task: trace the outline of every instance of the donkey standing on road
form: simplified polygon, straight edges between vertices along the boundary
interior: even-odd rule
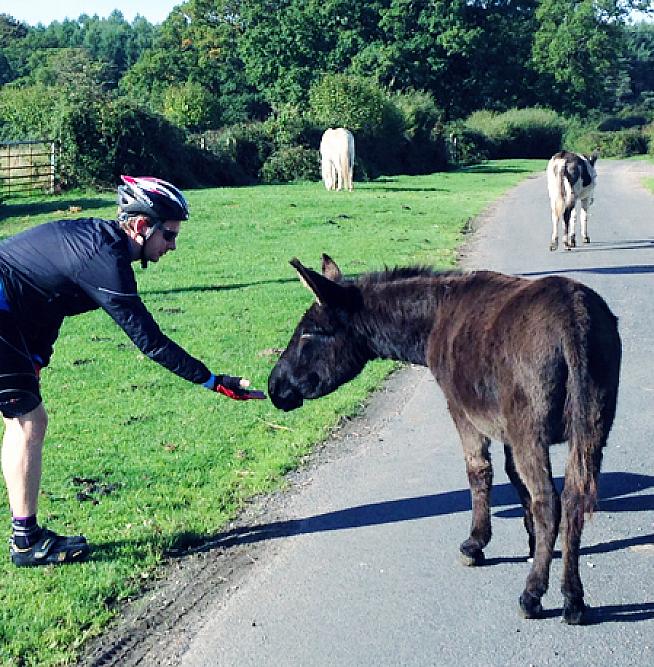
[[[587,286],[558,275],[531,281],[488,271],[438,273],[426,268],[407,268],[363,275],[354,281],[344,280],[336,263],[323,254],[322,275],[302,265],[296,258],[290,262],[317,299],[300,321],[288,345],[269,376],[269,393],[275,407],[287,411],[300,407],[305,399],[321,398],[356,376],[370,359],[389,358],[428,366],[444,393],[463,446],[472,499],[472,525],[470,535],[459,548],[467,565],[480,565],[484,559],[483,549],[491,539],[490,502],[492,471],[489,450],[491,438],[504,443],[507,473],[521,498],[533,564],[519,601],[522,616],[534,619],[542,614],[541,599],[548,587],[549,571],[557,532],[561,523],[563,570],[564,620],[572,625],[582,623],[585,608],[578,564],[584,514],[594,511],[603,448],[614,420],[622,349],[616,319],[602,298]],[[552,481],[548,445],[569,441],[564,491],[560,500]]]
[[[593,197],[596,180],[596,172],[594,166],[598,156],[596,151],[591,156],[587,156],[566,151],[561,151],[552,156],[548,163],[547,170],[547,182],[551,208],[552,225],[551,252],[558,248],[558,228],[561,221],[563,229],[563,240],[565,249],[570,250],[576,245],[575,234],[575,222],[579,217],[581,224],[581,235],[584,243],[590,243],[590,238],[587,231],[588,208],[593,201]]]

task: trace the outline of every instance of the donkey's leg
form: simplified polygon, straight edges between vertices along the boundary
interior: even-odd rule
[[[519,600],[521,614],[526,618],[538,618],[542,612],[541,598],[547,590],[549,582],[549,571],[560,520],[561,505],[552,480],[548,448],[536,439],[529,441],[513,439],[519,445],[514,447],[513,452],[516,469],[530,496],[535,532],[535,546],[533,563],[527,579],[525,588]]]
[[[535,532],[529,492],[516,471],[511,448],[508,444],[504,444],[505,458],[505,470],[511,482],[517,491],[524,511],[524,525],[528,534],[529,554],[529,558],[533,558],[535,547]]]
[[[490,440],[479,432],[461,411],[454,409],[450,406],[450,411],[460,436],[463,448],[472,501],[472,523],[469,537],[460,545],[461,559],[464,564],[470,566],[481,565],[484,561],[483,549],[489,542],[491,538],[490,503],[490,493],[493,475],[489,449]]]
[[[568,222],[566,226],[567,232],[567,242],[566,249],[569,250],[576,247],[576,238],[575,231],[576,221],[578,217],[579,202],[577,200],[570,208],[565,210],[564,216],[564,220],[567,216]]]
[[[589,203],[590,203],[588,199],[583,199],[581,202],[580,218],[581,230],[582,239],[583,243],[590,243],[590,238],[587,232],[588,212]]]
[[[571,243],[571,239],[573,232],[573,227],[571,227],[572,220],[572,216],[573,208],[571,207],[565,209],[563,215],[563,244],[565,250],[570,250],[572,247]]]
[[[561,590],[564,597],[563,619],[567,624],[582,624],[586,607],[583,599],[584,593],[579,571],[579,555],[581,536],[584,525],[584,511],[594,509],[585,507],[586,499],[584,495],[579,489],[575,489],[573,484],[568,482],[569,477],[575,477],[572,470],[568,470],[570,463],[566,467],[566,482],[562,495],[561,547],[563,564],[563,574]],[[605,439],[603,439],[601,445],[594,449],[589,463],[592,467],[591,473],[594,485],[598,482]]]
[[[552,229],[552,233],[550,247],[550,251],[555,251],[558,247],[558,231],[559,217],[556,210],[554,205],[552,205],[551,210]]]

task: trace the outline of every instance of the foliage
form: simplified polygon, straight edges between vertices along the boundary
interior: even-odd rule
[[[634,25],[626,25],[625,30],[625,65],[627,69],[629,78],[629,90],[622,100],[622,104],[646,105],[649,99],[651,103],[649,109],[654,112],[654,23],[644,21]]]
[[[301,146],[307,148],[319,149],[322,133],[321,129],[309,115],[305,114],[297,107],[293,105],[284,105],[266,121],[266,126],[276,146],[281,147]]]
[[[488,141],[488,147],[491,157],[548,158],[562,147],[566,123],[556,112],[548,109],[531,108],[533,109],[512,109],[503,113],[481,111],[473,113],[465,122],[467,128],[485,135]]]
[[[601,132],[603,131],[592,131],[580,134],[571,145],[571,149],[588,154],[597,148],[603,157],[626,158],[647,153],[650,142],[647,135],[640,129],[628,129],[624,130]]]
[[[219,152],[227,154],[235,162],[251,181],[255,181],[259,179],[262,166],[275,149],[274,143],[271,137],[269,128],[266,124],[259,122],[254,122],[233,125],[215,133],[212,143],[212,147],[217,147]]]
[[[190,130],[199,130],[215,126],[215,119],[219,117],[220,113],[216,98],[200,84],[187,81],[184,85],[171,85],[165,90],[163,98],[163,115],[171,122],[179,127]]]
[[[643,115],[626,114],[619,116],[612,116],[604,117],[597,126],[597,129],[601,131],[614,131],[645,126],[650,122],[650,118]]]
[[[462,121],[454,121],[446,125],[445,132],[447,142],[448,162],[454,165],[470,165],[477,164],[489,158],[491,147],[488,137],[483,132],[475,130],[469,127]]]
[[[14,140],[51,139],[57,138],[56,125],[54,121],[54,115],[62,99],[61,93],[52,88],[37,85],[25,88],[17,88],[6,86],[0,88],[0,117],[3,121],[0,125],[0,139],[4,141]]]
[[[155,28],[144,17],[137,17],[130,25],[119,11],[115,11],[107,18],[83,15],[76,20],[67,19],[62,22],[53,22],[47,26],[40,25],[33,28],[24,27],[11,33],[5,42],[0,44],[12,67],[12,75],[11,80],[22,77],[29,83],[34,83],[43,78],[40,69],[45,62],[45,68],[53,53],[63,49],[74,49],[83,50],[88,53],[90,59],[103,66],[108,73],[106,84],[110,87],[114,87],[127,68],[137,61],[141,54],[152,44]],[[0,32],[3,21],[0,15]]]
[[[319,154],[315,149],[307,148],[303,146],[286,146],[272,153],[264,163],[261,169],[261,181],[268,183],[279,183],[295,181],[313,181],[320,180]]]
[[[97,311],[66,320],[51,365],[42,372],[42,392],[50,417],[39,517],[54,530],[88,536],[94,548],[89,562],[71,567],[15,570],[6,555],[0,562],[0,664],[51,666],[86,662],[78,659],[84,641],[101,632],[121,608],[120,603],[134,597],[168,555],[215,538],[251,496],[281,487],[284,475],[329,434],[341,417],[358,413],[367,396],[394,367],[390,362],[371,363],[361,376],[332,395],[289,414],[275,410],[269,401],[234,402],[185,382],[142,357],[105,313]],[[488,170],[390,179],[357,187],[356,196],[326,191],[321,183],[187,191],[192,217],[178,242],[178,251],[138,275],[140,293],[163,330],[215,371],[249,376],[254,386],[264,388],[278,349],[286,344],[294,325],[311,300],[286,262],[295,254],[314,267],[324,251],[357,272],[413,263],[452,267],[467,220],[528,174],[545,169],[540,163],[491,164]],[[115,196],[91,192],[3,205],[2,236],[63,214],[71,206],[83,206],[82,216],[112,217],[115,213]],[[0,504],[6,507],[4,485],[0,485]],[[80,479],[95,480],[94,486],[80,484]]]
[[[10,109],[0,117],[0,136],[20,138],[58,131],[57,124],[77,113],[79,124],[96,137],[92,119],[81,122],[83,114],[96,114],[105,100],[113,108],[139,106],[152,116],[164,116],[170,125],[185,132],[216,131],[239,138],[235,145],[216,147],[221,183],[228,163],[233,166],[232,182],[259,178],[262,166],[273,152],[292,147],[317,148],[322,131],[329,126],[346,126],[356,134],[358,174],[414,173],[447,167],[445,125],[483,109],[499,113],[512,109],[551,108],[567,115],[589,117],[597,110],[615,117],[650,116],[654,109],[654,25],[626,23],[627,12],[645,0],[335,0],[189,0],[177,6],[159,27],[139,17],[129,24],[118,11],[106,19],[86,16],[29,28],[6,14],[0,15],[0,88],[29,88],[26,94],[2,92],[2,98],[27,105],[37,89],[45,95],[32,108]],[[506,130],[503,142],[458,129],[458,157],[466,163],[491,155],[537,154],[531,145],[517,151],[519,141],[538,142],[535,125],[527,132],[521,121]],[[98,166],[101,152],[89,145],[92,154],[80,162],[74,182],[97,182],[97,171],[81,175],[81,164]],[[244,127],[263,122],[255,142],[244,136]],[[551,146],[557,130],[541,128],[544,145]],[[195,174],[197,158],[175,170]],[[103,139],[107,144],[130,143],[128,137]],[[137,152],[142,141],[134,136],[132,152]],[[189,152],[174,150],[177,160]]]
[[[403,120],[399,111],[391,101],[387,92],[374,82],[362,77],[342,74],[328,74],[310,88],[309,95],[309,113],[316,123],[324,128],[331,127],[345,127],[354,133],[372,137],[377,136],[391,137],[400,135],[404,131]]]
[[[542,0],[536,12],[538,28],[534,35],[532,56],[535,69],[542,77],[540,84],[542,97],[549,93],[548,105],[563,111],[577,113],[586,108],[610,108],[621,93],[620,85],[625,85],[624,72],[620,69],[624,48],[624,40],[620,19],[624,17],[624,4],[616,0]]]

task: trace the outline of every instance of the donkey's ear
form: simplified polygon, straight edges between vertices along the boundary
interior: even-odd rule
[[[338,266],[331,257],[324,253],[322,255],[322,274],[327,278],[336,282],[340,282],[342,278],[342,272]]]
[[[362,298],[358,288],[351,286],[344,286],[330,279],[303,265],[297,258],[293,258],[289,263],[295,268],[299,275],[301,282],[314,293],[316,299],[319,304],[337,308],[342,308],[350,312],[359,308],[362,302]]]

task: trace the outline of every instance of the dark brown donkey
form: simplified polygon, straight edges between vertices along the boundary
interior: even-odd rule
[[[470,536],[459,546],[465,563],[475,565],[483,563],[483,550],[491,538],[490,503],[492,468],[489,453],[490,438],[504,443],[507,473],[520,495],[533,563],[519,602],[521,613],[528,619],[542,614],[541,599],[547,589],[554,544],[561,523],[563,570],[564,621],[573,624],[582,623],[585,608],[578,564],[584,514],[594,511],[602,452],[614,419],[622,348],[616,319],[600,295],[582,284],[559,276],[530,280],[484,271],[468,273],[437,273],[425,268],[408,268],[364,275],[353,281],[343,279],[338,266],[324,254],[322,275],[302,265],[296,258],[290,262],[317,299],[300,321],[288,345],[269,377],[269,392],[275,407],[288,411],[300,407],[304,400],[324,396],[356,376],[371,358],[395,359],[428,366],[444,393],[462,442],[472,498],[472,524]],[[569,449],[562,503],[553,485],[548,446],[568,440]]]

